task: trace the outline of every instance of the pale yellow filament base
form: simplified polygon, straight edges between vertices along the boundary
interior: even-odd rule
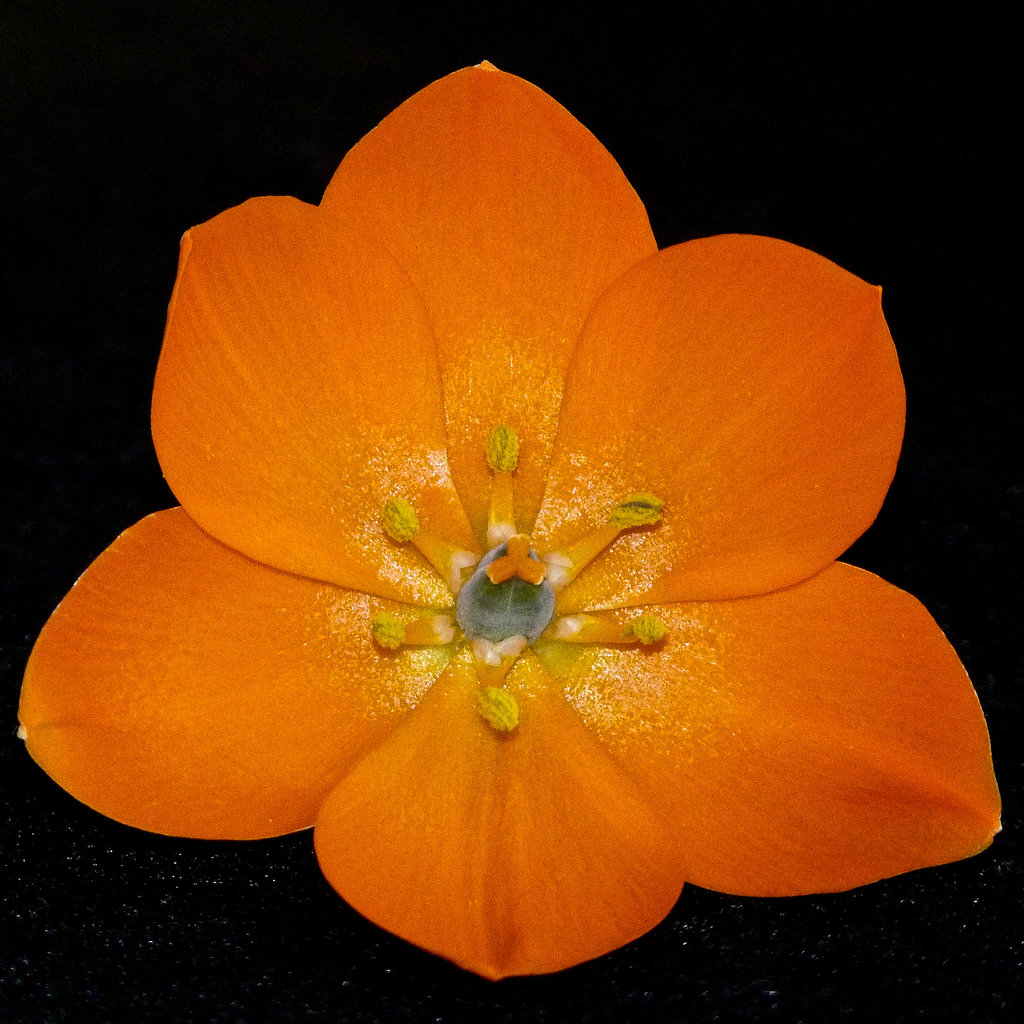
[[[496,472],[493,476],[488,520],[487,537],[488,548],[492,548],[508,541],[516,532],[514,513],[514,499],[512,474],[507,472]]]
[[[499,642],[494,642],[480,638],[472,641],[471,645],[477,677],[483,686],[500,686],[512,667],[516,659],[528,646],[527,637],[520,635],[514,635]]]
[[[460,548],[448,542],[421,533],[411,540],[414,545],[439,573],[445,581],[453,596],[457,596],[471,569],[480,560],[478,555]]]

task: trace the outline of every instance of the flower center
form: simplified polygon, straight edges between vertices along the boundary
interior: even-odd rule
[[[456,621],[470,640],[483,639],[498,643],[514,636],[523,636],[531,643],[537,639],[552,621],[555,607],[555,591],[545,578],[532,583],[527,576],[535,565],[536,571],[533,575],[543,577],[544,566],[527,545],[527,553],[518,552],[519,558],[513,562],[514,569],[509,575],[488,573],[488,568],[516,558],[515,541],[525,535],[516,535],[507,542],[496,546],[483,557],[472,575],[459,591],[456,607]],[[491,580],[497,574],[500,581],[496,583]]]
[[[490,431],[483,450],[493,476],[487,527],[488,552],[481,558],[423,530],[415,507],[399,496],[387,500],[382,511],[382,528],[397,544],[412,543],[446,581],[455,600],[455,623],[449,613],[423,613],[411,620],[383,611],[371,618],[371,631],[377,646],[392,652],[406,645],[427,646],[447,645],[460,640],[460,633],[470,644],[480,687],[476,710],[497,733],[509,733],[518,726],[520,708],[505,679],[522,652],[541,637],[563,643],[655,646],[667,635],[664,623],[650,613],[627,619],[610,612],[580,613],[555,619],[556,596],[624,530],[654,526],[662,519],[662,502],[656,495],[644,492],[627,497],[608,512],[606,519],[567,547],[538,554],[532,549],[529,535],[517,532],[513,481],[519,457],[519,440],[513,428],[500,424]]]

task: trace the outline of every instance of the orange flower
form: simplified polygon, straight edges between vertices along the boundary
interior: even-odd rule
[[[874,519],[895,469],[905,415],[902,382],[876,289],[808,251],[758,236],[718,236],[657,251],[643,207],[610,156],[564,109],[529,84],[485,65],[460,71],[412,97],[346,156],[318,208],[287,198],[253,199],[186,234],[152,401],[155,448],[181,507],[154,514],[127,531],[87,571],[47,623],[29,661],[19,718],[31,756],[69,792],[106,815],[156,833],[250,839],[311,827],[326,878],[358,910],[389,930],[487,977],[554,971],[606,952],[652,928],[672,907],[685,880],[735,894],[777,895],[839,890],[981,851],[998,828],[999,803],[984,720],[966,673],[935,623],[911,596],[835,559]]]

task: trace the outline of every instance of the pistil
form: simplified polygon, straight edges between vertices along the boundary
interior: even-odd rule
[[[531,643],[539,637],[548,626],[554,613],[555,592],[544,578],[544,567],[529,549],[529,537],[517,534],[508,543],[495,547],[481,559],[475,571],[460,591],[456,605],[457,622],[470,640],[482,639],[498,644],[511,637],[522,636]],[[496,583],[491,577],[490,570],[496,565],[500,566]]]

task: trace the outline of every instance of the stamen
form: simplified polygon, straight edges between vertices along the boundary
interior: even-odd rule
[[[502,688],[494,686],[488,686],[481,691],[477,699],[477,708],[482,717],[486,720],[491,727],[500,732],[509,732],[517,727],[519,720],[519,706],[512,694]]]
[[[530,537],[526,534],[516,534],[507,540],[507,554],[498,558],[487,567],[486,574],[493,584],[501,583],[516,576],[534,585],[539,585],[545,578],[547,572],[546,565],[530,555]]]
[[[616,539],[622,530],[634,527],[652,525],[660,521],[664,504],[654,494],[640,493],[631,496],[613,508],[607,521],[566,548],[544,554],[541,559],[548,565],[548,580],[557,591],[569,584],[583,568]]]
[[[457,596],[467,574],[465,571],[477,563],[480,556],[430,535],[421,530],[418,516],[413,506],[403,498],[391,498],[385,503],[382,514],[384,529],[392,539],[400,543],[411,542],[443,578],[454,596]]]
[[[450,643],[454,640],[455,632],[451,616],[440,614],[423,615],[411,622],[406,622],[393,614],[382,612],[371,618],[371,631],[373,638],[378,645],[390,650],[395,650],[403,646],[439,646]]]
[[[668,631],[663,621],[653,615],[644,613],[623,625],[611,618],[586,614],[580,614],[562,617],[555,622],[549,634],[553,639],[576,643],[612,644],[616,645],[638,643],[652,645],[663,639]]]
[[[494,475],[492,483],[487,535],[488,547],[494,547],[505,542],[516,533],[514,514],[514,499],[512,477],[518,463],[519,440],[515,431],[506,425],[497,425],[491,431],[485,443],[485,456]]]

